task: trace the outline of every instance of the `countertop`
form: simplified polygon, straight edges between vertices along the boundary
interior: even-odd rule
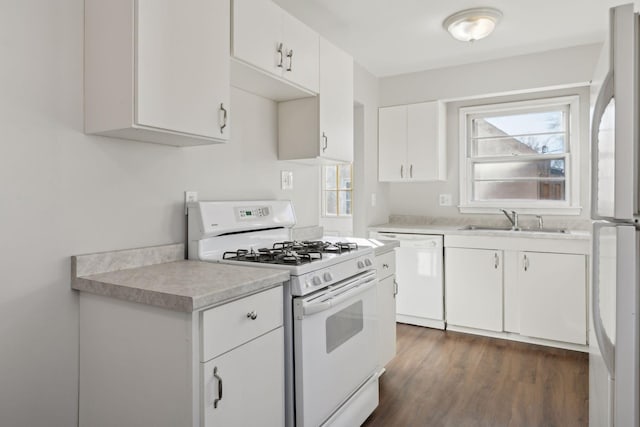
[[[176,258],[185,253],[182,245],[169,245],[164,246],[77,256],[72,258],[72,288],[81,291],[178,311],[189,312],[216,305],[281,285],[281,283],[289,279],[289,271],[277,269],[248,267],[171,258]]]
[[[352,237],[325,237],[321,240],[330,241],[335,241],[355,243],[361,247],[370,247],[374,249],[374,253],[376,257],[393,250],[395,248],[400,246],[400,242],[398,240],[386,239],[372,239]]]
[[[589,231],[581,230],[570,230],[566,233],[544,232],[530,231],[524,230],[515,232],[511,231],[493,230],[463,230],[464,225],[415,224],[408,224],[388,223],[369,227],[370,231],[398,233],[432,234],[447,235],[470,236],[483,236],[513,238],[552,239],[588,240],[592,237]]]

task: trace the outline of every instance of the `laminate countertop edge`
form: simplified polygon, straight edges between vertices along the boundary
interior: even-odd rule
[[[191,312],[222,304],[281,285],[289,279],[289,272],[281,269],[242,266],[182,259],[134,267],[131,262],[124,263],[128,268],[119,269],[80,276],[76,276],[78,256],[72,258],[72,267],[71,288],[80,291],[163,308],[176,311]],[[113,259],[113,253],[104,253],[106,259]],[[159,247],[153,247],[146,250],[157,252]],[[140,257],[140,250],[135,250],[134,254]],[[99,254],[91,254],[94,258]],[[169,248],[175,253],[175,248]]]

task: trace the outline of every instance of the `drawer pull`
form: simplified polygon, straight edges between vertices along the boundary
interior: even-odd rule
[[[258,316],[256,311],[252,311],[248,313],[247,314],[247,318],[248,318],[252,320],[256,320]]]
[[[383,263],[382,267],[386,269],[390,268],[389,267],[389,265],[385,263]]]
[[[217,407],[220,400],[221,402],[223,395],[223,386],[222,379],[218,374],[218,368],[214,366],[213,374],[214,378],[218,381],[218,391],[217,389],[218,394],[217,398],[214,399],[214,403],[213,405],[215,410]]]

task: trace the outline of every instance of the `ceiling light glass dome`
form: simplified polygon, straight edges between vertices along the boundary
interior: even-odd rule
[[[491,34],[502,17],[502,12],[497,9],[491,8],[475,8],[461,11],[454,14],[445,19],[442,26],[456,39],[462,41],[472,41],[479,40],[486,37]]]

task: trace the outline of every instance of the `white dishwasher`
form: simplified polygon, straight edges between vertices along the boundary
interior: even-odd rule
[[[395,249],[396,259],[396,278],[398,286],[398,293],[396,299],[396,320],[399,322],[441,329],[445,329],[444,314],[443,245],[443,236],[439,235],[387,232],[381,231],[379,232],[370,232],[370,238],[391,239],[400,241],[400,247]]]

